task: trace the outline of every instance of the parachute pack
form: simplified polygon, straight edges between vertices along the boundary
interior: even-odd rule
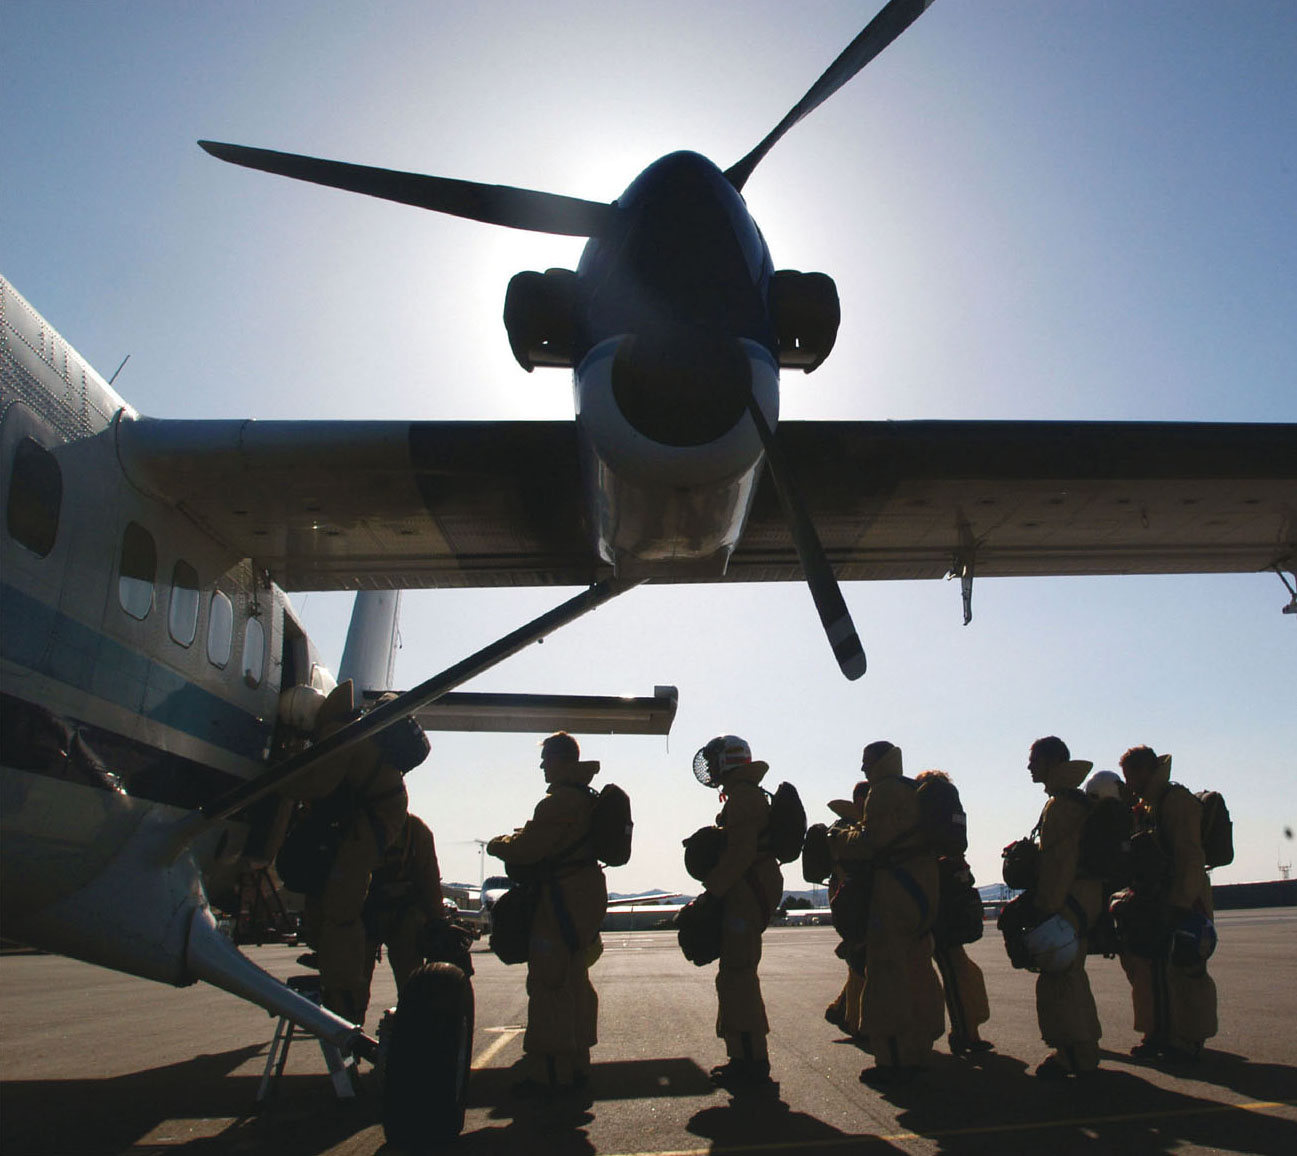
[[[764,836],[770,850],[781,863],[788,863],[800,857],[807,828],[805,810],[795,786],[783,781],[770,798],[771,802],[769,822]]]
[[[1222,795],[1213,789],[1196,792],[1196,797],[1202,805],[1202,819],[1201,836],[1206,868],[1211,868],[1228,865],[1233,862],[1234,852],[1232,836],[1232,820]]]
[[[1111,892],[1129,885],[1131,870],[1132,815],[1129,807],[1119,799],[1111,798],[1093,799],[1077,791],[1086,801],[1087,814],[1081,834],[1078,867],[1078,872],[1084,877],[1103,880]]]
[[[597,793],[591,819],[591,838],[593,854],[601,862],[610,867],[622,866],[628,862],[631,855],[633,825],[629,798],[625,791],[615,784],[608,783]]]
[[[960,857],[967,851],[967,817],[960,800],[958,790],[950,780],[940,775],[931,775],[918,782],[916,790],[919,810],[919,831],[927,847],[940,857]]]
[[[808,827],[805,834],[802,858],[803,878],[807,883],[824,884],[833,873],[833,861],[829,841],[827,826],[823,823],[817,823]]]

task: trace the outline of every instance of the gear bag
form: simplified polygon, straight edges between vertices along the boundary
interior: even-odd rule
[[[1039,872],[1040,850],[1033,838],[1029,837],[1017,840],[1005,847],[1002,852],[1002,877],[1005,885],[1015,890],[1027,890],[1035,886]]]
[[[981,896],[974,885],[974,878],[968,865],[962,858],[944,857],[938,860],[939,890],[937,916],[932,929],[936,948],[943,948],[975,942],[983,936],[984,910]]]
[[[596,858],[607,866],[614,867],[626,865],[631,855],[633,825],[629,796],[617,784],[608,783],[597,794],[591,818],[591,831],[592,849]]]
[[[770,797],[771,803],[768,823],[762,842],[780,863],[788,863],[798,858],[801,854],[807,827],[805,810],[795,786],[783,781]]]
[[[919,782],[916,789],[919,812],[919,832],[926,846],[940,857],[961,857],[967,849],[967,817],[960,800],[958,790],[950,780],[933,774]]]
[[[1022,894],[1005,905],[997,921],[997,927],[1002,933],[1006,952],[1014,969],[1028,969],[1031,965],[1031,954],[1025,942],[1026,935],[1036,924],[1037,918],[1028,896]]]
[[[705,891],[681,909],[677,914],[674,921],[679,945],[686,959],[698,966],[703,966],[718,958],[721,950],[723,905],[722,900]]]
[[[684,849],[684,863],[687,873],[693,878],[701,882],[718,866],[726,844],[726,835],[723,828],[712,825],[700,828],[682,842]]]
[[[530,935],[540,901],[540,885],[536,883],[514,885],[497,900],[491,910],[491,931],[489,941],[490,950],[505,964],[527,963],[528,959]]]

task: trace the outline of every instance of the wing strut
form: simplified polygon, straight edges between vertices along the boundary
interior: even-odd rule
[[[177,835],[168,848],[168,860],[174,860],[196,836],[212,824],[226,818],[304,774],[323,759],[345,751],[432,702],[472,678],[640,583],[611,577],[592,586],[567,601],[397,697],[377,707],[320,742],[282,762],[215,799],[181,821]]]

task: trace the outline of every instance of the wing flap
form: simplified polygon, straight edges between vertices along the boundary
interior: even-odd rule
[[[1064,422],[785,422],[778,431],[834,570],[842,581],[944,577],[958,558],[972,559],[980,576],[1233,572],[1257,571],[1297,561],[1297,425]],[[738,580],[794,579],[800,572],[772,489],[763,479],[743,541],[731,559],[729,576]]]
[[[544,584],[585,585],[601,577],[584,529],[574,425],[560,422],[423,423],[322,421],[282,422],[123,419],[117,427],[118,454],[127,475],[138,488],[181,509],[229,548],[253,560],[287,590],[447,587]]]

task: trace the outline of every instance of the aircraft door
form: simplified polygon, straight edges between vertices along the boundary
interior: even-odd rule
[[[0,507],[5,513],[0,535],[0,650],[11,674],[21,679],[41,670],[48,664],[49,648],[67,564],[70,523],[67,506],[66,447],[43,421],[23,403],[13,402],[7,409],[0,424]]]

